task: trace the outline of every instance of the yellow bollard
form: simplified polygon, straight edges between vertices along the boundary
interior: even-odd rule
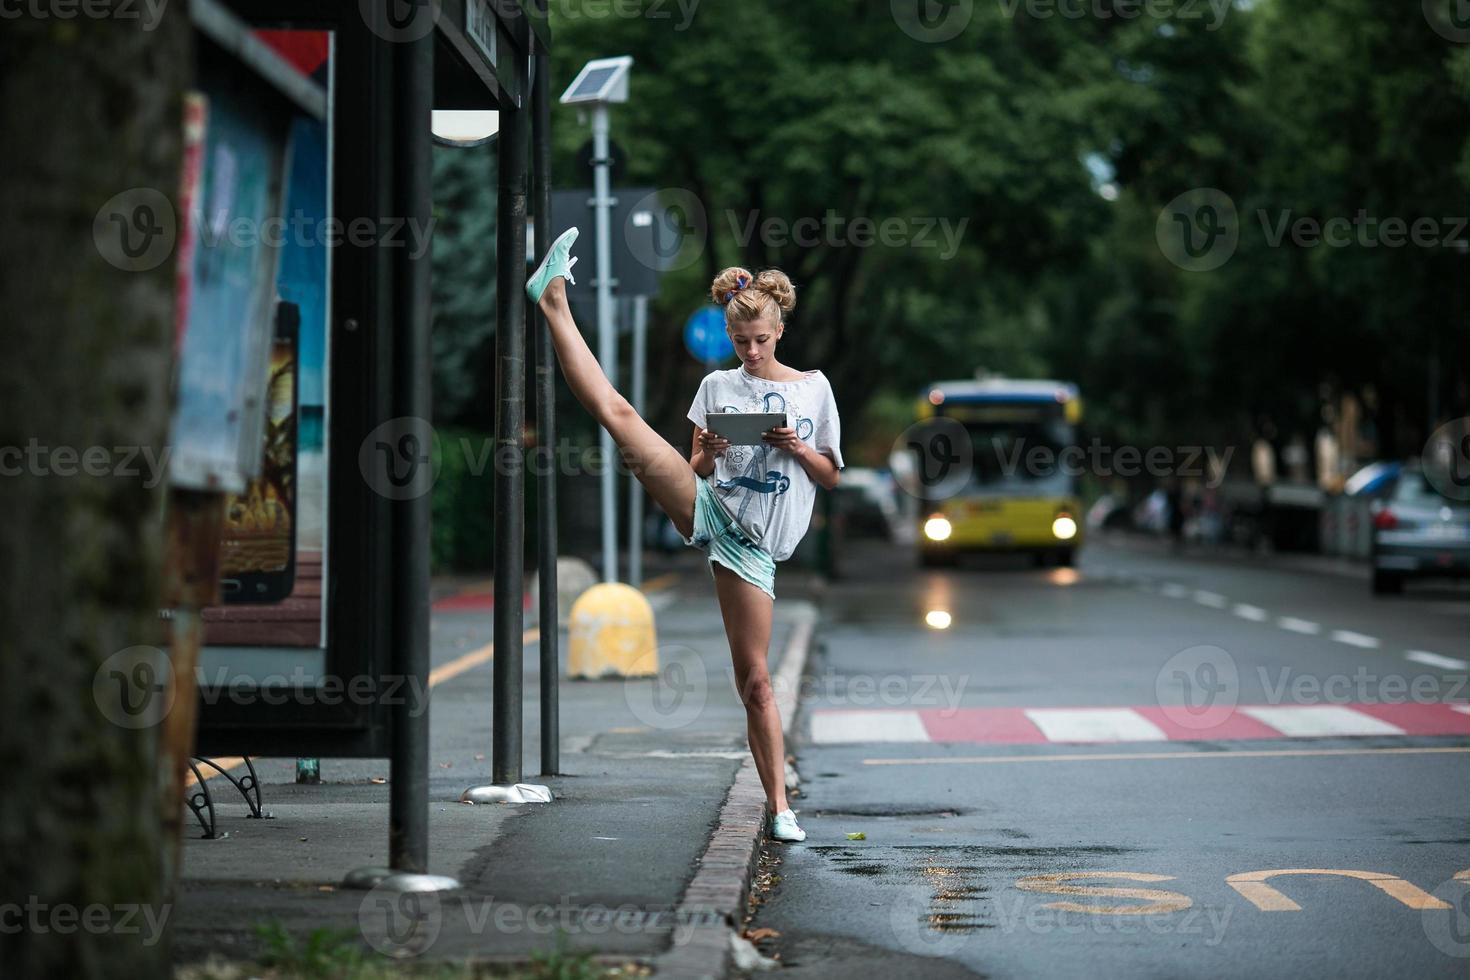
[[[568,676],[572,678],[598,678],[606,676],[646,676],[656,674],[658,670],[655,626],[652,608],[644,594],[638,589],[624,583],[602,583],[587,589],[572,605],[569,624],[570,640]]]

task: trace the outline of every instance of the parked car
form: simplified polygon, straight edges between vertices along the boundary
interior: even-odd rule
[[[846,533],[852,536],[875,537],[891,540],[895,525],[901,517],[897,497],[899,489],[891,473],[871,468],[850,466],[843,470],[839,484],[835,491],[837,512],[844,516]]]
[[[1375,594],[1400,593],[1407,578],[1440,576],[1457,577],[1470,575],[1470,503],[1445,497],[1426,477],[1419,466],[1406,465],[1388,490],[1372,504],[1372,589]]]

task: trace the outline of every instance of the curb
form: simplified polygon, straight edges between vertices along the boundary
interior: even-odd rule
[[[731,967],[731,937],[743,911],[766,825],[765,794],[752,758],[747,755],[731,786],[706,850],[700,857],[696,871],[680,901],[676,921],[695,923],[683,940],[655,959],[656,976],[711,980],[721,980]],[[799,681],[806,665],[817,618],[816,606],[807,601],[799,613],[771,684],[788,744],[796,711]]]

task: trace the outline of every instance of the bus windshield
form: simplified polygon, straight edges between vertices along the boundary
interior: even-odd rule
[[[1014,404],[957,407],[949,413],[963,424],[970,436],[974,461],[974,477],[970,489],[981,494],[1055,495],[1071,493],[1076,480],[1064,469],[1062,451],[1075,442],[1075,432],[1056,405]]]

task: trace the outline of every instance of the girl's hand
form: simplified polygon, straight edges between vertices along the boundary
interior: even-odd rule
[[[802,440],[797,437],[795,429],[791,427],[776,427],[762,434],[762,439],[766,444],[778,449],[783,449],[795,455],[799,455],[804,444]]]
[[[709,455],[722,457],[731,444],[727,440],[708,430],[702,430],[699,437],[701,450]]]

